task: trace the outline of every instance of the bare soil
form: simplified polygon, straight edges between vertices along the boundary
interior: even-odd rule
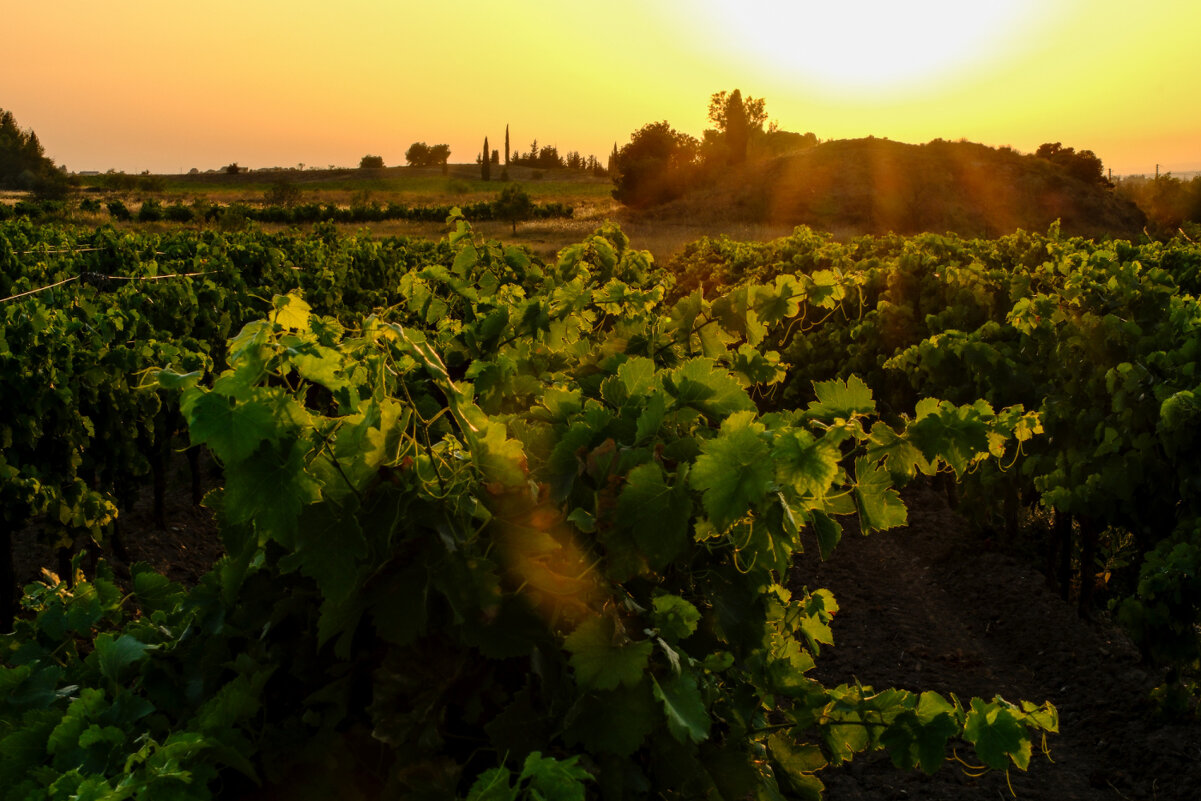
[[[989,548],[947,504],[945,495],[925,487],[906,492],[910,526],[866,537],[848,532],[828,563],[809,553],[800,560],[793,577],[795,584],[831,589],[842,608],[833,621],[835,647],[822,650],[814,676],[829,684],[858,680],[867,685],[954,693],[963,701],[972,696],[1054,702],[1060,713],[1060,735],[1048,738],[1051,760],[1036,755],[1028,771],[993,772],[980,776],[952,760],[933,776],[896,770],[883,752],[822,774],[831,800],[1010,798],[1010,787],[1021,801],[1087,799],[1168,801],[1201,799],[1201,724],[1158,721],[1147,697],[1163,676],[1141,662],[1130,640],[1106,619],[1084,620],[1049,587],[1044,576],[1018,559]],[[970,748],[959,754],[972,762]]]

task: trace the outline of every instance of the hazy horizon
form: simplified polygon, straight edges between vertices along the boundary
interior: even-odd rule
[[[970,4],[932,0],[843,3],[837,9],[814,3],[735,0],[579,2],[457,3],[453,13],[361,0],[331,6],[313,2],[215,2],[205,13],[135,1],[118,5],[60,0],[52,13],[22,5],[5,11],[12,37],[0,77],[0,105],[38,134],[48,157],[72,171],[201,172],[235,162],[247,168],[355,166],[364,154],[380,155],[388,166],[404,165],[404,151],[415,141],[450,144],[452,163],[473,162],[485,137],[503,153],[506,123],[514,150],[527,151],[532,140],[602,159],[644,124],[666,119],[675,129],[701,136],[711,93],[735,89],[765,99],[769,118],[785,130],[814,133],[823,140],[873,136],[911,143],[961,139],[1030,152],[1048,140],[1095,152],[1115,175],[1201,171],[1201,117],[1193,100],[1201,71],[1191,38],[1201,22],[1201,5],[1154,0],[1135,7],[1110,0],[1017,1]]]

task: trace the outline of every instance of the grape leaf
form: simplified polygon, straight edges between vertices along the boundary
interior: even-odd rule
[[[821,382],[814,382],[813,386],[817,401],[810,403],[806,415],[822,419],[849,418],[858,414],[873,414],[875,410],[875,402],[870,388],[857,376],[853,375],[844,382],[837,379]]]
[[[254,522],[261,538],[274,539],[287,547],[291,545],[297,517],[304,506],[321,500],[320,484],[307,473],[302,440],[296,440],[284,447],[264,442],[250,458],[228,468],[223,508],[231,524]]]
[[[571,653],[570,661],[580,686],[587,689],[608,690],[615,689],[620,683],[631,687],[640,681],[645,671],[653,649],[653,643],[648,640],[633,642],[623,633],[618,634],[615,620],[608,616],[597,616],[584,621],[565,639],[565,646]]]
[[[718,436],[703,443],[702,450],[689,477],[691,486],[702,493],[702,501],[707,515],[716,527],[723,530],[747,513],[751,505],[760,502],[770,489],[773,476],[773,466],[769,447],[760,436],[765,426],[754,421],[754,414],[748,411],[732,415],[724,421]]]
[[[95,650],[101,674],[112,681],[117,681],[122,670],[128,666],[144,658],[152,646],[137,639],[131,635],[123,634],[118,637],[106,633],[98,636],[95,641]]]
[[[813,526],[818,542],[820,552],[822,560],[828,560],[833,551],[840,541],[842,533],[841,524],[821,510],[813,510],[811,513]]]
[[[735,412],[755,410],[754,403],[744,389],[728,371],[718,366],[712,358],[695,358],[664,376],[664,386],[680,406],[689,406],[697,409],[713,420],[721,420]]]
[[[641,681],[631,687],[620,687],[614,690],[589,693],[580,699],[568,714],[563,738],[569,746],[582,745],[591,752],[627,756],[637,750],[662,719],[648,681]]]
[[[229,398],[214,392],[204,392],[193,403],[189,411],[189,429],[193,444],[206,444],[219,459],[227,465],[247,459],[265,441],[275,441],[281,434],[270,408],[260,401],[236,403]]]
[[[562,760],[549,757],[542,757],[540,752],[535,751],[527,756],[522,769],[520,779],[529,782],[528,788],[532,797],[548,801],[584,801],[585,797],[584,781],[591,780],[591,775],[577,764],[579,757],[575,756]]]
[[[664,479],[662,468],[654,461],[631,469],[618,500],[614,521],[617,526],[629,532],[652,570],[661,571],[688,545],[689,524],[692,516],[692,504],[682,481],[672,488]]]
[[[652,620],[663,638],[670,642],[677,642],[690,636],[696,629],[702,616],[695,606],[683,598],[673,595],[660,595],[653,600]]]
[[[773,444],[772,455],[775,462],[777,479],[782,485],[790,486],[800,495],[808,493],[816,497],[824,496],[838,475],[841,451],[838,445],[824,438],[818,439],[811,433],[803,429],[795,429],[783,432]]]
[[[856,479],[855,496],[862,522],[865,530],[884,530],[897,526],[904,525],[907,521],[907,510],[897,491],[892,488],[890,475],[888,471],[879,467],[877,463],[866,457],[860,457],[856,462]]]
[[[1031,743],[1026,731],[1012,711],[997,700],[989,703],[973,697],[964,728],[964,739],[973,744],[977,754],[987,767],[999,770],[1005,768],[1009,758],[1022,770],[1027,770],[1031,755]]]
[[[711,722],[695,678],[691,673],[682,672],[662,682],[652,677],[652,685],[655,698],[660,702],[666,715],[669,730],[676,739],[682,743],[692,742],[697,743],[707,740]]]

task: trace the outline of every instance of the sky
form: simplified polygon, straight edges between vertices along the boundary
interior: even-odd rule
[[[706,127],[709,97],[723,89],[765,99],[768,116],[785,130],[815,133],[821,140],[878,136],[909,143],[964,139],[1031,152],[1049,140],[1095,152],[1115,175],[1201,170],[1201,61],[1197,49],[1201,4],[1188,0],[792,0],[555,0],[420,2],[372,0],[217,0],[195,3],[0,0],[6,34],[0,56],[0,106],[37,133],[49,158],[71,170],[171,173],[217,169],[234,161],[245,168],[354,166],[368,153],[400,166],[411,142],[449,143],[452,162],[474,162],[484,139],[502,152],[507,124],[513,149],[527,151],[532,140],[602,159],[645,124],[662,120],[698,138]]]

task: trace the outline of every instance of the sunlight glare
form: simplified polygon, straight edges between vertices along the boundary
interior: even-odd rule
[[[705,22],[712,26],[716,45],[735,50],[776,74],[782,72],[827,90],[872,92],[924,87],[951,81],[969,67],[1004,58],[1009,50],[1020,46],[1020,36],[1035,30],[1037,5],[1030,0],[883,0],[850,0],[840,3],[787,0],[704,0]]]

